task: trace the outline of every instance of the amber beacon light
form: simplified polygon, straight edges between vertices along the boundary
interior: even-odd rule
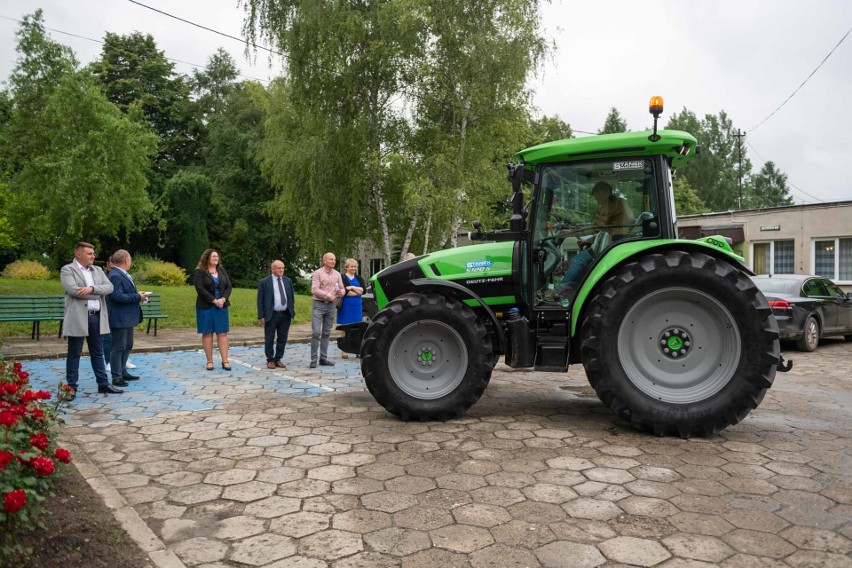
[[[660,140],[660,137],[657,133],[657,122],[660,115],[663,111],[663,98],[659,96],[652,96],[649,105],[649,110],[654,118],[654,122],[653,133],[647,138],[652,142],[656,142]]]

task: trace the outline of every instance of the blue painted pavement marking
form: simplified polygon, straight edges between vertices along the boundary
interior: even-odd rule
[[[342,360],[336,348],[328,356],[336,359],[336,366],[309,369],[310,347],[305,344],[288,345],[283,361],[289,368],[272,370],[266,368],[266,359],[262,347],[247,347],[231,348],[229,356],[233,372],[223,371],[218,351],[214,355],[216,367],[212,372],[205,369],[205,357],[201,351],[187,351],[160,353],[133,353],[132,358],[137,367],[131,373],[141,376],[140,380],[131,382],[123,394],[109,395],[99,394],[89,358],[81,359],[78,398],[69,405],[66,423],[72,426],[101,421],[127,421],[150,417],[163,412],[183,412],[212,409],[237,397],[274,393],[300,398],[316,396],[328,392],[364,391],[359,359]],[[65,359],[24,362],[24,369],[29,372],[33,387],[55,392],[58,384],[65,379]]]

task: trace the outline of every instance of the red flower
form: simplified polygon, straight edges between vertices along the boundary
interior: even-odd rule
[[[51,393],[43,390],[38,390],[36,393],[37,398],[43,400],[47,400],[51,398],[52,397]]]
[[[36,392],[32,390],[27,390],[20,396],[20,400],[22,404],[27,404],[38,399]]]
[[[49,458],[42,456],[38,456],[30,460],[30,465],[35,469],[39,476],[46,477],[50,475],[54,470],[54,462]]]
[[[0,414],[0,424],[12,428],[10,427],[14,426],[18,419],[17,415],[11,412],[7,411],[2,411]]]
[[[39,408],[35,408],[30,411],[30,416],[34,419],[38,420],[43,419],[45,415],[43,411]]]
[[[25,380],[29,377],[29,373],[24,371],[18,371],[16,373],[20,380],[21,379]]]
[[[55,451],[55,455],[58,461],[66,464],[70,462],[71,456],[70,452],[66,449],[62,448],[57,448]]]
[[[0,470],[3,470],[8,464],[14,460],[14,456],[11,452],[5,451],[0,451]]]
[[[43,451],[48,447],[49,441],[47,435],[44,433],[38,433],[30,437],[31,445]]]
[[[13,491],[7,492],[4,496],[3,505],[4,503],[4,510],[8,513],[15,513],[21,510],[26,504],[26,494],[21,488]]]
[[[17,373],[21,371],[22,369],[22,364],[17,362],[13,364],[13,371]]]

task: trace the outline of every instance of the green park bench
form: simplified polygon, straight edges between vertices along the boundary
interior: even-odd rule
[[[155,293],[149,296],[149,302],[141,304],[143,315],[143,320],[147,319],[148,321],[146,333],[150,334],[152,320],[154,324],[154,335],[157,336],[157,320],[168,317],[168,315],[162,313],[162,305],[160,295]]]
[[[40,340],[40,322],[45,321],[60,321],[59,338],[62,334],[62,324],[64,317],[64,295],[0,295],[0,322],[32,322],[32,339]]]

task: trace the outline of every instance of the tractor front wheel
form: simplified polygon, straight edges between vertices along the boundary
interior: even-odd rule
[[[431,293],[424,294],[410,293],[393,300],[375,316],[365,333],[361,351],[363,376],[368,389],[377,401],[389,412],[406,420],[446,420],[460,416],[480,398],[490,379],[494,358],[492,342],[485,327],[470,308],[458,300]]]
[[[589,379],[601,400],[622,418],[638,428],[662,435],[710,435],[741,420],[758,405],[773,382],[780,353],[777,325],[764,297],[747,276],[728,263],[701,253],[669,251],[646,256],[622,266],[604,282],[589,306],[583,327],[582,358]]]

